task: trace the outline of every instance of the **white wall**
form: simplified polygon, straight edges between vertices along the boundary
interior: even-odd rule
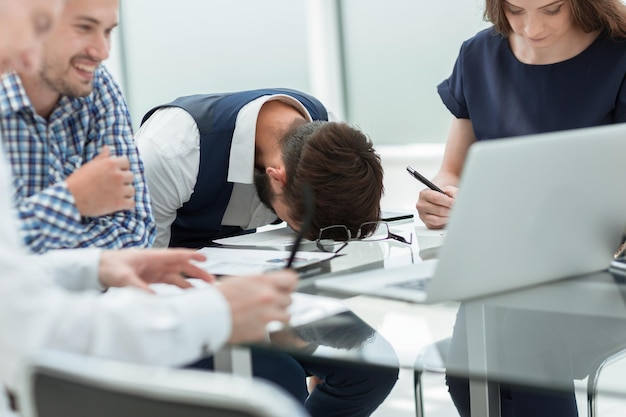
[[[308,91],[309,84],[306,26],[306,5],[304,1],[281,0],[129,0],[121,2],[121,19],[125,48],[125,64],[127,68],[126,93],[135,127],[139,124],[141,117],[153,106],[167,102],[183,95],[241,90],[266,87],[288,87]]]
[[[402,144],[445,142],[451,116],[438,96],[436,86],[450,75],[462,42],[487,25],[482,20],[482,8],[485,0],[343,0],[347,89],[348,95],[348,115],[351,122],[358,125],[374,139],[375,143]]]
[[[418,194],[425,186],[409,175],[405,168],[408,164],[430,179],[438,172],[443,155],[445,145],[441,142],[432,144],[394,145],[387,145],[377,146],[377,150],[381,157],[384,171],[384,178],[385,194],[381,202],[382,209],[392,209],[415,210]]]
[[[334,111],[365,130],[376,144],[387,144],[444,142],[449,124],[449,115],[436,93],[436,85],[449,76],[461,43],[485,25],[481,15],[482,0],[447,0],[440,2],[425,0],[178,0],[126,0],[121,3],[121,31],[124,43],[125,89],[135,127],[151,107],[171,100],[181,95],[279,86],[299,89],[319,97]]]
[[[338,10],[336,0],[176,0],[130,0],[121,2],[121,32],[115,33],[113,50],[107,65],[123,85],[135,127],[147,109],[181,95],[273,86],[297,88],[322,98],[328,106],[342,117],[346,106],[350,122],[359,126],[372,138],[383,161],[386,192],[382,202],[383,208],[413,210],[422,185],[408,175],[405,168],[409,164],[428,177],[434,176],[440,164],[450,116],[436,94],[436,85],[450,74],[461,42],[486,25],[482,20],[482,0],[450,0],[435,3],[423,0],[344,0]],[[342,12],[342,25],[336,26],[337,10]],[[343,45],[337,38],[340,32],[346,36]],[[344,98],[339,90],[347,90],[348,96]],[[124,46],[118,43],[123,36]]]

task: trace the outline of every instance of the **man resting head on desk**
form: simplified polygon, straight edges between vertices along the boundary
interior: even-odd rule
[[[315,197],[315,213],[307,239],[316,239],[320,228],[332,225],[346,225],[354,235],[362,223],[379,220],[380,214],[380,201],[383,191],[383,172],[380,160],[370,140],[360,131],[344,123],[329,121],[329,113],[317,99],[301,92],[287,89],[264,89],[231,93],[187,96],[153,109],[145,117],[135,139],[144,163],[157,227],[156,247],[177,246],[196,248],[206,246],[214,239],[235,235],[282,219],[298,231],[305,213],[302,184],[311,184]]]
[[[284,89],[265,89],[232,93],[183,97],[148,112],[135,138],[143,162],[157,228],[156,246],[180,246],[194,248],[207,246],[214,239],[240,233],[273,222],[279,218],[298,231],[304,217],[303,183],[310,184],[315,197],[315,214],[307,238],[316,239],[320,228],[331,225],[346,225],[355,233],[362,222],[378,220],[382,193],[382,167],[371,143],[363,133],[345,124],[328,121],[328,112],[318,100],[301,92]],[[334,363],[321,363],[315,358],[252,350],[251,362],[254,375],[275,382],[303,402],[312,417],[349,416],[368,416],[382,403],[397,380],[398,369],[372,369],[366,366]],[[309,394],[306,389],[306,375],[313,375],[322,383]],[[195,368],[215,369],[211,358],[191,365]]]

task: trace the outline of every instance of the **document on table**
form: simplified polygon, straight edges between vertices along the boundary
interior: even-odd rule
[[[227,247],[231,246],[257,248],[264,248],[289,251],[293,246],[297,233],[288,227],[282,227],[255,233],[244,234],[231,237],[214,240],[213,242]],[[303,239],[299,248],[305,251],[310,250],[314,250],[316,246],[314,241]]]
[[[215,275],[242,275],[259,274],[273,270],[285,268],[290,255],[290,251],[282,251],[255,249],[232,249],[220,247],[206,247],[198,251],[207,257],[207,261],[198,264],[198,266]],[[293,269],[300,269],[321,263],[334,257],[335,253],[298,251],[292,265]]]

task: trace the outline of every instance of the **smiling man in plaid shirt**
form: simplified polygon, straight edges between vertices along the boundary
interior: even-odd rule
[[[46,40],[42,67],[36,72],[4,75],[0,85],[0,125],[4,149],[9,157],[15,179],[15,204],[23,225],[25,243],[33,252],[42,253],[53,249],[97,246],[107,248],[151,246],[155,235],[155,227],[141,163],[134,143],[130,117],[121,90],[101,63],[109,56],[111,32],[118,24],[116,8],[92,8],[93,12],[85,14],[80,1],[68,1],[62,17]]]

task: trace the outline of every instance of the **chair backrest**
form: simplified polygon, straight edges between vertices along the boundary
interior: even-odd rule
[[[18,392],[18,404],[22,417],[136,417],[140,416],[163,417],[308,417],[302,405],[279,388],[262,380],[206,371],[175,369],[131,364],[48,351],[34,357],[25,365],[22,379]]]
[[[451,342],[451,336],[440,340],[427,346],[420,351],[416,359],[414,367],[416,371],[425,371],[437,373],[445,373],[448,353]]]

